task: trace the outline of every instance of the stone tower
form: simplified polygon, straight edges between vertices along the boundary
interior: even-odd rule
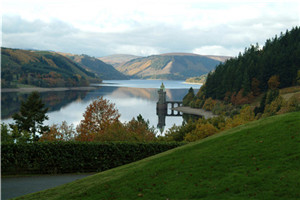
[[[167,114],[167,110],[166,95],[165,87],[163,83],[162,82],[160,89],[158,90],[159,98],[157,103],[157,107],[158,123],[157,127],[160,129],[161,133],[163,133],[165,125],[165,118]]]
[[[164,84],[162,83],[159,90],[158,91],[159,97],[158,104],[166,104],[166,93]]]

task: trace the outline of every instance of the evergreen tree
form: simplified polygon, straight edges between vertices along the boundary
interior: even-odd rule
[[[43,125],[44,120],[48,120],[48,116],[46,114],[49,108],[45,108],[45,104],[42,101],[38,92],[32,92],[29,96],[26,101],[22,101],[19,113],[15,113],[12,117],[15,121],[15,124],[13,124],[9,125],[13,128],[17,128],[18,131],[21,132],[29,133],[33,141],[37,141],[40,137],[36,133],[42,134],[50,129],[49,128],[49,127]]]
[[[224,100],[227,93],[236,94],[243,89],[243,96],[247,96],[252,91],[255,96],[270,89],[268,81],[272,76],[271,83],[272,87],[279,88],[277,89],[293,86],[299,84],[300,56],[299,58],[300,50],[300,31],[299,27],[292,28],[292,30],[280,35],[280,37],[275,36],[275,38],[267,40],[264,47],[260,49],[257,43],[256,46],[252,45],[248,48],[246,48],[243,54],[241,52],[237,57],[229,59],[224,63],[219,64],[216,68],[214,72],[209,73],[205,85],[207,89],[205,92],[205,97],[210,98]],[[275,79],[276,75],[279,79]],[[281,83],[278,86],[277,83]]]
[[[194,98],[195,96],[193,88],[191,87],[188,92],[188,93],[183,99],[183,105],[186,106],[190,106],[190,104]]]

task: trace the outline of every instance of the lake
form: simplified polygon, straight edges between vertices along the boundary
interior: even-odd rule
[[[75,90],[59,91],[41,92],[40,95],[46,105],[49,109],[48,114],[49,120],[44,123],[50,125],[54,123],[59,124],[63,121],[67,121],[68,124],[78,125],[83,118],[83,114],[87,106],[95,99],[102,96],[106,99],[115,104],[116,107],[121,115],[120,119],[122,122],[129,121],[140,114],[142,115],[144,119],[149,120],[151,126],[157,127],[158,121],[158,117],[156,114],[156,103],[158,100],[158,94],[157,92],[162,82],[164,83],[166,89],[167,101],[181,101],[191,86],[196,92],[202,85],[191,84],[187,84],[183,81],[157,80],[112,80],[110,81],[105,81],[101,84],[95,84],[91,86],[96,86],[96,89],[90,90]],[[1,92],[1,121],[5,123],[12,123],[13,121],[11,115],[19,110],[20,102],[28,97],[29,93],[11,92]],[[174,124],[181,125],[183,120],[182,117],[166,117],[165,131]]]

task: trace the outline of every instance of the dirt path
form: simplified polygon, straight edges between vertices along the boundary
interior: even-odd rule
[[[52,175],[43,175],[35,176],[13,177],[1,177],[1,199],[4,200],[13,198],[18,197],[23,195],[48,189],[54,187],[80,179],[93,174],[90,173],[88,174],[74,174]]]

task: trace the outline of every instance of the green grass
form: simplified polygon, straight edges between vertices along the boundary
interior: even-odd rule
[[[300,111],[288,114],[271,117],[250,123],[221,133],[197,142],[186,145],[146,159],[110,170],[67,184],[51,189],[21,197],[20,199],[143,199],[273,199],[300,199]]]

